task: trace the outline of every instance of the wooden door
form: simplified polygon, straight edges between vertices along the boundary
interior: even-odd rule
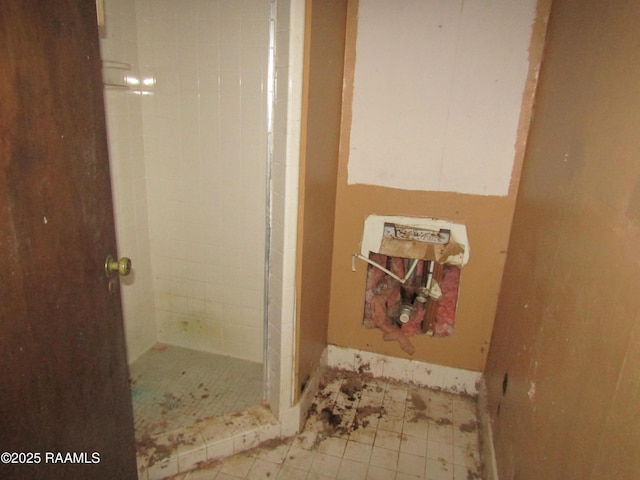
[[[4,452],[0,466],[0,478],[33,479],[136,479],[133,425],[118,279],[108,279],[103,268],[106,255],[116,253],[101,76],[101,66],[95,8],[93,0],[1,0],[0,5],[0,453]]]

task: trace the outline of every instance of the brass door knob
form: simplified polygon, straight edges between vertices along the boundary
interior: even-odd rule
[[[110,255],[105,259],[105,272],[108,277],[111,275],[111,272],[118,272],[118,274],[122,276],[126,276],[130,274],[132,262],[128,257],[122,257],[119,261]]]

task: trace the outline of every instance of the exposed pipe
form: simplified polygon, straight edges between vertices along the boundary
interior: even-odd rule
[[[404,278],[401,278],[389,270],[370,259],[358,253],[354,253],[352,256],[352,271],[356,271],[355,264],[355,258],[358,258],[379,269],[398,281],[402,284],[405,284],[415,269],[417,265],[418,259],[413,259],[413,263],[406,274]]]

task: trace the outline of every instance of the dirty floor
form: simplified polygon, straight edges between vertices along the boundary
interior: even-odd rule
[[[130,366],[130,377],[136,438],[140,438],[186,427],[205,418],[223,415],[247,409],[261,403],[263,391],[263,373],[262,364],[171,346],[159,344],[145,353]]]
[[[212,480],[255,479],[298,480],[302,479],[389,480],[421,479],[434,480],[471,480],[484,478],[479,457],[476,405],[475,399],[398,383],[332,371],[328,373],[320,392],[316,397],[308,420],[302,433],[291,439],[277,440],[222,461],[201,464],[199,469],[172,477],[172,480]]]

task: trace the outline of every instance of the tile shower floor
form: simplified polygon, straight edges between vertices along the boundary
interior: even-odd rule
[[[325,380],[325,385],[316,397],[303,432],[294,438],[273,440],[252,450],[220,460],[210,460],[199,465],[199,469],[171,477],[175,480],[223,480],[244,479],[297,480],[301,479],[390,480],[420,479],[435,480],[471,480],[484,478],[479,453],[476,403],[474,399],[399,383],[364,377],[357,374],[332,371]]]
[[[141,438],[147,435],[155,435],[187,427],[208,417],[219,416],[248,409],[261,403],[263,391],[263,373],[262,364],[172,346],[156,345],[133,363],[130,368],[131,389],[136,437]]]

